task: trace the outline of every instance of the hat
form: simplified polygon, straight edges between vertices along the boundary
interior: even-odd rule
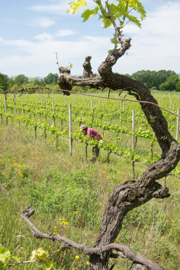
[[[84,125],[83,124],[80,128],[80,130],[83,130],[88,128]]]

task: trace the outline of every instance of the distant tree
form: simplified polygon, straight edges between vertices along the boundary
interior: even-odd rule
[[[173,76],[168,77],[164,83],[160,84],[159,89],[161,90],[165,90],[165,91],[167,90],[172,91],[176,89],[176,85],[179,81],[179,77],[176,73],[176,75],[171,75]]]
[[[36,77],[33,82],[34,86],[45,86],[45,84],[43,80],[38,80]]]
[[[175,88],[178,93],[179,91],[180,93],[180,80],[176,83]]]
[[[9,88],[11,89],[15,83],[13,78],[9,78],[8,83]]]
[[[15,91],[19,89],[19,86],[16,84],[14,84],[11,88],[10,86],[10,90]]]
[[[160,84],[162,84],[164,82],[170,77],[174,75],[175,75],[177,74],[173,71],[171,70],[165,71],[167,70],[159,70],[157,73],[157,86],[158,88],[156,89],[161,89],[159,88]]]
[[[45,77],[44,78],[44,83],[47,84],[57,84],[58,76],[58,74],[56,73],[54,74],[50,73]]]
[[[0,73],[0,91],[4,91],[8,89],[8,83],[9,79],[7,75]]]
[[[21,86],[23,84],[27,84],[28,82],[28,77],[24,76],[26,75],[21,74],[17,76],[16,76],[14,80],[15,84],[18,84],[16,85]]]
[[[136,80],[142,83],[148,87],[148,88],[153,89],[161,89],[159,88],[160,84],[161,84],[165,82],[167,78],[173,75],[175,75],[177,74],[173,71],[169,70],[168,71],[164,70],[155,71],[145,70],[141,70],[136,72],[131,75],[131,78]]]

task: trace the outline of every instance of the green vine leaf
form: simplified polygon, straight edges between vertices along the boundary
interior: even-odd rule
[[[0,248],[0,262],[3,264],[9,260],[10,258],[11,257],[10,252],[7,248],[1,247]]]
[[[32,255],[31,255],[30,259],[33,260],[37,259],[42,261],[46,261],[46,259],[49,255],[48,252],[41,248],[37,248],[39,249],[32,251]]]
[[[87,21],[89,19],[98,13],[99,9],[99,8],[96,4],[95,9],[91,10],[92,9],[87,9],[82,13],[81,17],[83,18],[83,22]]]
[[[70,2],[69,5],[70,6],[67,10],[67,13],[71,13],[75,14],[82,6],[82,8],[86,6],[87,5],[85,0],[79,0],[75,2],[74,1]]]

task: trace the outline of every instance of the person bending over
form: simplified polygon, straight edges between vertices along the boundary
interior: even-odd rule
[[[95,139],[99,141],[102,140],[102,137],[95,129],[86,127],[87,126],[83,125],[80,128],[80,129],[83,133],[85,135],[90,138]],[[93,162],[95,162],[99,156],[100,148],[99,149],[98,144],[94,145],[96,146],[93,146],[92,150],[93,154],[93,159],[90,160]]]

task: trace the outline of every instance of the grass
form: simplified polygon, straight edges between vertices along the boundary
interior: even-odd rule
[[[74,141],[73,148],[73,155],[69,157],[68,142],[67,138],[60,138],[58,148],[55,147],[55,139],[50,134],[45,142],[43,135],[39,134],[37,139],[34,138],[34,132],[32,128],[26,129],[25,125],[20,126],[15,122],[6,126],[4,121],[0,126],[0,182],[4,189],[0,189],[0,243],[10,250],[12,254],[17,256],[24,260],[29,260],[32,251],[40,247],[49,251],[49,259],[54,262],[54,269],[87,269],[88,257],[81,254],[77,254],[75,250],[60,251],[58,243],[34,238],[28,226],[19,216],[26,205],[32,205],[36,212],[31,218],[35,225],[44,232],[58,233],[80,243],[84,243],[92,247],[97,236],[106,203],[113,188],[118,184],[132,178],[132,164],[130,160],[110,154],[110,163],[106,162],[107,153],[101,150],[101,160],[93,164],[85,160],[85,146]],[[153,200],[139,208],[134,209],[126,216],[122,230],[115,242],[127,245],[158,263],[167,270],[173,269],[178,270],[180,263],[180,240],[179,236],[180,216],[180,193],[178,180],[174,177],[169,177],[166,184],[170,187],[171,197],[163,200]],[[148,140],[143,139],[137,151],[146,159],[148,152]],[[115,269],[128,269],[131,263],[122,259],[117,259]],[[15,266],[15,269],[45,269],[43,265],[35,264]],[[120,141],[122,147],[131,144],[131,137],[122,135]],[[142,164],[136,164],[136,174],[141,175],[145,168]],[[88,150],[88,158],[92,152],[89,145]],[[156,145],[154,150],[158,155],[159,149]],[[164,179],[159,182],[163,183]]]

